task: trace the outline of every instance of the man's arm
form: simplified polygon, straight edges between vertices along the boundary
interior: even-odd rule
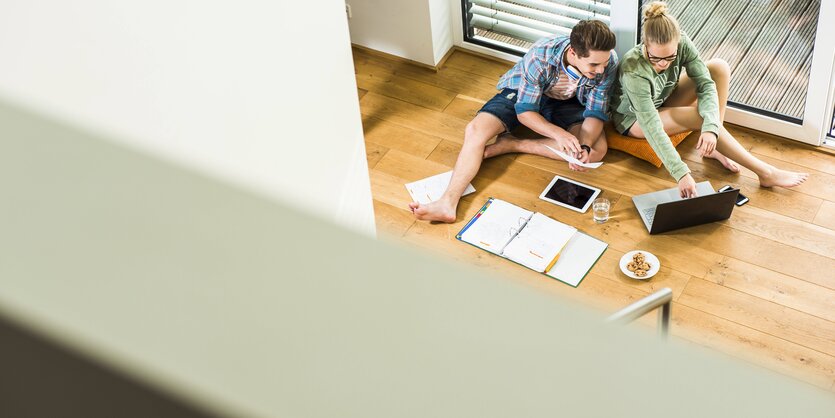
[[[595,117],[586,117],[581,126],[581,131],[578,139],[580,144],[592,147],[598,139],[603,131],[604,125],[604,121]]]
[[[517,115],[520,122],[534,131],[546,137],[554,139],[558,144],[561,150],[567,154],[574,155],[581,151],[580,144],[576,137],[560,127],[549,122],[537,111],[527,111]]]

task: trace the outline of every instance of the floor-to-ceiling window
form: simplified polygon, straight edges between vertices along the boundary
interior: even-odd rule
[[[820,0],[668,0],[671,11],[678,19],[682,28],[690,37],[698,48],[703,59],[721,58],[729,63],[732,71],[732,82],[729,100],[737,106],[756,112],[799,123],[803,118],[819,13],[821,4]],[[643,0],[644,5],[652,0]]]
[[[610,0],[462,0],[465,34],[466,41],[497,49],[517,55],[523,55],[536,39],[556,34],[569,34],[571,29],[578,21],[586,19],[596,19],[609,23]]]
[[[817,145],[821,144],[823,138],[833,133],[828,103],[832,94],[833,60],[835,53],[835,26],[818,24],[820,16],[835,14],[835,1],[809,0],[667,0],[672,12],[699,49],[703,59],[722,58],[730,64],[732,71],[730,99],[731,106],[725,119],[729,122]],[[464,42],[484,46],[517,55],[523,54],[537,38],[567,32],[581,19],[598,19],[610,24],[618,37],[618,51],[624,51],[639,41],[640,7],[649,0],[462,0]]]

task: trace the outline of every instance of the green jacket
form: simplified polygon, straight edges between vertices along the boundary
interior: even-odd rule
[[[629,128],[637,121],[644,133],[650,145],[662,161],[669,172],[677,181],[691,170],[684,163],[664,130],[657,110],[676,88],[683,68],[696,85],[698,101],[698,112],[703,117],[702,132],[714,132],[718,137],[720,121],[717,90],[708,69],[700,58],[697,50],[687,35],[682,32],[675,61],[663,72],[657,74],[644,55],[643,44],[639,44],[624,55],[612,92],[612,120],[617,131],[622,133]]]

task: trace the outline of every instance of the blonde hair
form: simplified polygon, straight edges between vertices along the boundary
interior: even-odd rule
[[[644,7],[643,15],[642,34],[642,39],[644,43],[648,42],[659,45],[665,45],[671,42],[679,43],[680,35],[680,27],[676,19],[668,13],[668,6],[666,2],[660,1],[653,1]]]

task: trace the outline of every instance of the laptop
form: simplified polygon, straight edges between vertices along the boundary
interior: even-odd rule
[[[715,192],[708,180],[696,184],[697,197],[685,199],[680,197],[678,188],[676,187],[633,197],[633,202],[648,230],[651,235],[726,219],[731,216],[739,190],[733,189],[722,192]]]

